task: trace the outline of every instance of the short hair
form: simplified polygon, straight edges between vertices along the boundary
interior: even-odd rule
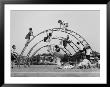
[[[78,41],[77,44],[80,44]]]
[[[91,48],[89,45],[88,48]]]
[[[49,36],[52,36],[52,33],[49,33]]]
[[[55,45],[55,48],[59,48],[59,46],[57,45]]]
[[[29,28],[29,30],[32,30],[32,28]]]
[[[13,47],[11,48],[16,49],[16,46],[14,45],[11,46]]]

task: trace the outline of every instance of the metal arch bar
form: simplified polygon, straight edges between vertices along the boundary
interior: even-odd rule
[[[68,54],[63,48],[59,48],[62,49],[68,56]]]
[[[49,46],[51,45],[46,45],[41,47],[33,53],[32,57],[41,49],[45,47]],[[67,54],[63,49],[62,50]]]
[[[34,47],[39,44],[39,43],[43,41],[42,39],[41,41],[40,41],[33,46],[29,51],[27,55],[28,58],[30,54]]]
[[[51,39],[56,39],[63,40],[65,38],[63,37],[59,37],[57,38],[53,38]],[[70,51],[65,48],[70,54],[71,55],[72,55]],[[74,48],[69,44],[71,43],[68,43],[74,50],[76,52]],[[73,41],[72,43],[74,43]],[[59,39],[60,38],[62,39]]]
[[[83,40],[84,41],[88,44],[88,43],[80,34],[76,33],[76,34],[80,36]]]
[[[76,51],[73,46],[72,47],[70,43],[67,43],[74,49],[75,53]],[[76,46],[78,45],[75,45],[75,43],[71,41],[71,43],[73,43],[78,49],[80,49]],[[64,39],[64,37],[59,37],[62,38]],[[59,38],[59,40],[60,40],[60,39]],[[61,38],[61,40],[62,40],[62,39]]]
[[[50,45],[46,45],[41,47],[33,53],[32,57],[41,49],[45,47],[48,47]]]
[[[38,34],[30,40],[28,44],[37,36],[41,34],[50,30],[55,31],[61,30],[59,29],[65,30],[61,28],[54,28],[52,29],[48,29],[44,31],[42,31],[42,32]],[[27,46],[25,46],[22,51],[20,55],[22,55],[25,50]],[[73,36],[79,41],[81,40],[78,39],[73,35],[69,33],[67,33]],[[66,33],[68,32],[62,31],[60,32],[64,32]],[[69,30],[69,31],[74,32],[74,31]],[[58,29],[58,30],[54,30],[54,29]],[[82,43],[81,44],[84,46]],[[75,43],[74,45],[76,46]],[[84,40],[85,40],[85,39],[84,38]]]
[[[30,50],[27,55],[28,58],[30,54],[34,47],[38,44],[44,40],[42,40],[40,41],[33,46]],[[59,38],[61,38],[65,39],[63,37],[59,37],[57,38],[53,38],[51,39],[56,39],[63,40]],[[66,48],[65,49],[71,54]],[[76,52],[74,48],[72,47],[74,50]],[[70,45],[69,42],[68,44]]]
[[[76,51],[73,46],[72,46],[68,43],[74,50],[76,53]]]
[[[70,53],[68,54],[72,55],[70,51],[65,47],[64,48]]]
[[[76,44],[72,42],[75,46],[79,49],[79,48]]]
[[[90,46],[88,42],[79,34],[77,32],[77,36],[78,34],[83,40],[84,41]],[[91,47],[90,49],[93,51]]]
[[[28,43],[23,49],[20,55],[21,56],[22,56],[26,48],[31,41],[36,37],[41,34],[50,30],[52,29],[48,29],[46,30],[41,32],[32,38]]]
[[[70,30],[66,29],[67,31],[60,31],[62,32],[68,33],[68,34],[73,36],[74,37],[79,41],[81,41],[79,39],[75,37],[76,36],[72,34],[67,32],[68,31],[72,32],[77,34],[78,35],[88,44],[87,42],[82,36],[75,32]],[[59,29],[60,30],[60,28],[53,28],[53,31],[55,29]],[[83,45],[84,47],[83,43],[79,42]],[[61,30],[65,30],[63,29],[61,28]],[[74,45],[76,46],[75,43]],[[77,48],[78,48],[78,47],[77,46]]]
[[[75,34],[80,36],[83,40],[84,41],[90,46],[86,40],[79,34],[73,31],[66,29],[68,31],[75,33]],[[73,35],[71,36],[74,36],[77,40],[81,41]],[[83,43],[79,42],[83,45],[84,47]],[[68,34],[72,35],[69,33],[68,33]],[[64,32],[66,33],[65,30]],[[64,30],[63,28],[62,30]],[[75,44],[74,43],[74,45],[75,45]],[[91,49],[92,51],[92,48]]]
[[[75,53],[76,51],[73,46],[72,47],[70,43],[67,43],[74,49]],[[57,37],[59,38],[63,38],[58,40],[63,40],[65,38],[63,37]],[[71,41],[75,46],[79,49],[74,43],[74,42]],[[56,39],[58,38],[54,38],[52,39]]]
[[[64,32],[68,34],[73,36],[74,37],[79,41],[81,41],[79,39],[75,37],[76,36],[72,34],[64,31],[60,31],[63,32]],[[82,43],[81,44],[84,46]]]
[[[60,31],[63,32],[64,32],[74,37],[79,41],[81,41],[79,39],[75,37],[76,36],[72,34],[65,31]],[[59,28],[53,28],[52,30],[56,29],[63,30],[65,29]],[[72,42],[75,46],[79,49],[77,45]],[[68,31],[76,33],[73,31],[69,30]],[[59,30],[54,30],[57,31]],[[81,44],[84,46],[82,43]],[[85,40],[85,39],[84,38],[84,40]]]

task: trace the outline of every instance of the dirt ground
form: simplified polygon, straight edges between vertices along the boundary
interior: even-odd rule
[[[21,68],[19,68],[15,66],[13,67],[15,68],[11,69],[11,76],[14,77],[100,77],[100,69],[96,68],[84,69],[74,69],[76,68],[70,69],[58,69],[56,65],[31,65],[30,67],[24,68],[24,66],[21,66]]]

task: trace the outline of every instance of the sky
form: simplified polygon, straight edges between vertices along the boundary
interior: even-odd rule
[[[100,52],[100,11],[96,10],[88,11],[80,10],[74,11],[76,10],[66,11],[48,11],[44,10],[40,11],[36,10],[27,11],[23,10],[25,11],[12,10],[11,12],[10,21],[11,26],[10,27],[11,34],[10,39],[11,47],[14,43],[16,46],[16,52],[20,54],[20,53],[25,45],[26,41],[25,37],[28,32],[30,27],[32,27],[33,31],[33,34],[36,35],[41,32],[47,29],[58,28],[59,28],[58,20],[62,20],[68,22],[69,26],[68,29],[76,32],[85,38],[88,43],[89,43],[93,50]],[[28,50],[32,47],[32,45],[39,41],[37,40],[42,40],[43,37],[47,35],[46,34],[42,34],[42,35],[35,39],[30,45],[27,50]],[[59,33],[55,35],[58,36],[63,36],[67,34],[63,34]],[[26,52],[27,53],[29,51],[26,51]],[[41,45],[37,46],[40,47],[40,46]],[[37,49],[36,47],[35,49]]]

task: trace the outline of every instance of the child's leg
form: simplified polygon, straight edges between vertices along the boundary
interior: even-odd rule
[[[13,68],[13,61],[11,61],[11,66],[12,64],[11,68]]]
[[[27,39],[26,44],[24,45],[28,45],[30,39]]]

